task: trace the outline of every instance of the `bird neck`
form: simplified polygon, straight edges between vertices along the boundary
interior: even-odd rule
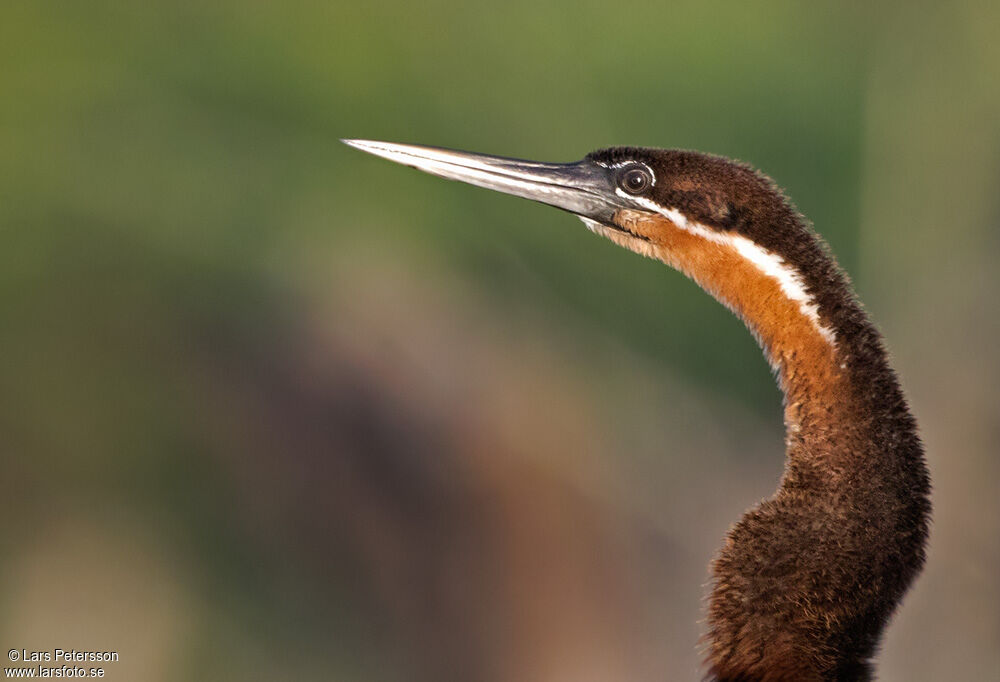
[[[785,473],[777,494],[750,511],[734,526],[713,565],[714,587],[709,601],[708,664],[716,680],[869,680],[870,660],[885,622],[921,566],[929,512],[928,479],[915,426],[876,331],[853,295],[845,278],[817,239],[803,227],[794,234],[804,242],[812,270],[806,272],[739,234],[722,232],[667,214],[668,221],[645,213],[623,211],[617,218],[626,231],[605,235],[628,248],[663,261],[688,275],[743,320],[760,343],[784,390],[787,453]]]
[[[834,416],[829,407],[850,401],[848,374],[841,347],[843,341],[829,323],[820,319],[818,303],[806,288],[803,273],[742,235],[718,231],[689,221],[679,214],[661,217],[638,211],[621,211],[617,218],[629,231],[605,233],[613,240],[631,249],[662,261],[687,275],[742,319],[761,346],[769,363],[776,373],[785,398],[785,420],[790,437],[800,433],[804,425],[822,420],[829,422]],[[834,425],[827,422],[823,430],[828,433]]]

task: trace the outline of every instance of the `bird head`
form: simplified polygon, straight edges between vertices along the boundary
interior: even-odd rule
[[[782,195],[768,179],[747,166],[724,158],[691,151],[628,147],[607,148],[590,153],[581,161],[569,163],[541,163],[430,147],[361,140],[343,140],[348,146],[436,175],[544,203],[577,214],[590,229],[632,249],[651,256],[658,246],[669,246],[671,234],[678,228],[700,231],[705,235],[739,235],[753,242],[763,241],[760,247],[772,252],[788,242],[788,227],[800,227],[802,223]],[[767,224],[772,238],[756,226]]]

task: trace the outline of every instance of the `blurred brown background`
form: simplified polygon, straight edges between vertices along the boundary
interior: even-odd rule
[[[995,3],[673,3],[337,2],[6,3],[0,14],[0,646],[119,650],[108,679],[543,681],[699,679],[699,612],[708,562],[731,521],[775,488],[782,466],[780,396],[752,338],[729,313],[675,272],[600,241],[565,213],[394,167],[339,144],[339,137],[366,137],[557,161],[615,143],[694,148],[748,160],[773,176],[826,236],[883,330],[921,424],[936,488],[930,562],[889,629],[878,668],[884,680],[1000,680],[1000,418],[1000,268],[1000,6]]]

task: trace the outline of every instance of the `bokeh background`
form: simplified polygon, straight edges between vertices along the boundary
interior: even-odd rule
[[[571,216],[523,201],[425,176],[344,147],[338,137],[365,137],[561,162],[613,143],[694,148],[748,160],[775,177],[826,236],[883,330],[923,430],[934,480],[936,510],[929,564],[889,628],[878,667],[884,680],[1000,680],[1000,353],[1000,40],[1000,4],[985,2],[796,3],[424,2],[4,2],[0,23],[0,646],[118,650],[109,679],[538,681],[699,679],[699,616],[707,563],[731,521],[775,488],[782,468],[780,396],[752,338],[730,314],[678,274],[596,238]]]

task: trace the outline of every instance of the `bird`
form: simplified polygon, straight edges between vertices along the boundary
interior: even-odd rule
[[[578,216],[589,230],[625,248],[677,268],[739,317],[758,341],[782,391],[785,432],[784,470],[776,493],[749,509],[729,530],[712,563],[703,640],[705,677],[716,682],[860,682],[873,679],[875,654],[888,621],[924,565],[931,517],[930,478],[918,429],[880,335],[829,248],[774,181],[745,163],[696,151],[639,147],[605,147],[571,163],[544,163],[423,146],[345,138],[354,148],[436,175],[550,205]]]

